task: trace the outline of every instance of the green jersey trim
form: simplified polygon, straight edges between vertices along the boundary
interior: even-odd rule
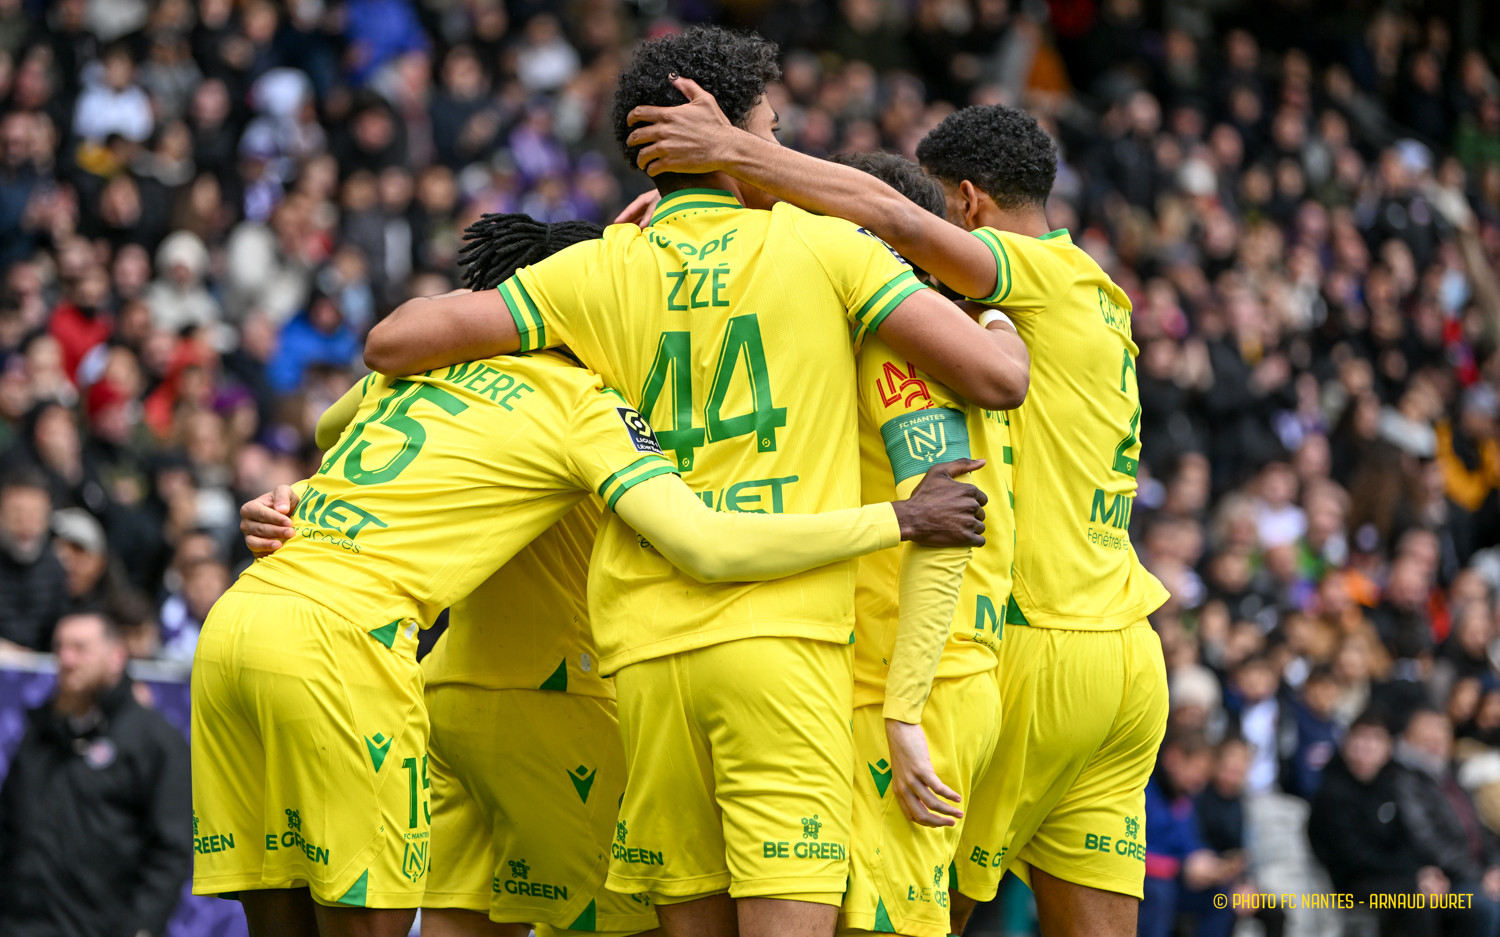
[[[547,341],[545,324],[534,302],[517,276],[513,276],[500,284],[497,289],[505,300],[516,325],[520,340],[519,352],[525,352],[539,350],[546,347]]]
[[[608,509],[613,510],[616,503],[625,492],[636,485],[663,474],[677,474],[675,466],[661,457],[653,455],[641,458],[630,465],[612,474],[602,482],[598,489],[599,496],[605,500]]]
[[[947,408],[931,408],[917,411],[894,418],[882,425],[881,432],[896,484],[924,473],[933,465],[970,457],[969,438],[965,416],[962,412]]]
[[[712,208],[735,209],[744,207],[732,193],[725,190],[696,188],[679,190],[661,198],[649,224],[654,224],[676,213],[687,210]]]
[[[889,296],[879,309],[869,317],[866,327],[870,333],[876,333],[887,317],[892,312],[909,296],[917,292],[928,289],[927,285],[913,277],[912,281],[900,287],[893,295]]]
[[[1048,240],[1059,237],[1065,237],[1070,239],[1070,233],[1068,229],[1064,228],[1051,231],[1039,237],[1038,240]]]
[[[990,296],[976,301],[988,304],[1000,303],[1008,296],[1013,284],[1008,254],[1002,240],[993,232],[987,229],[979,229],[971,233],[989,247],[995,260],[997,277],[995,290]]]

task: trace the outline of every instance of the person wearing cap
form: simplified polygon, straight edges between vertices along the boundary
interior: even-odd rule
[[[50,647],[53,627],[65,610],[68,598],[66,574],[56,555],[49,549],[52,500],[46,477],[38,470],[28,466],[14,471],[0,481],[0,645],[9,644],[40,651]]]
[[[104,529],[91,513],[79,508],[67,508],[54,512],[52,525],[54,549],[67,575],[68,599],[67,613],[74,614],[94,612],[106,614],[127,631],[127,640],[136,639],[139,628],[150,624],[151,614],[145,599],[130,586],[121,566],[110,554]],[[138,646],[142,649],[155,642],[146,640]]]

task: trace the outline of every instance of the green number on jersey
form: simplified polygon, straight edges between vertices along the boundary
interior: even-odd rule
[[[754,433],[758,452],[776,451],[775,429],[786,426],[786,409],[773,407],[768,371],[757,316],[750,314],[730,318],[722,344],[718,362],[705,413],[709,441],[717,441]],[[748,369],[753,409],[750,413],[724,418],[721,411],[742,352]]]
[[[654,418],[656,406],[663,392],[671,392],[670,428],[657,428],[657,438],[664,449],[673,449],[678,468],[683,472],[692,470],[696,449],[707,443],[753,434],[759,452],[776,451],[775,429],[786,426],[786,409],[773,406],[770,381],[757,315],[732,316],[722,339],[717,366],[705,409],[706,428],[694,426],[694,401],[691,366],[691,334],[686,331],[662,332],[654,362],[642,389],[640,411],[649,421]],[[726,417],[721,413],[741,357],[746,361],[753,409],[748,413]]]
[[[419,400],[426,400],[453,416],[468,410],[468,404],[449,392],[435,385],[399,380],[391,383],[389,395],[381,400],[372,414],[358,424],[345,440],[325,461],[318,472],[326,475],[344,454],[344,477],[357,485],[373,485],[393,480],[417,457],[426,441],[426,430],[419,421],[409,415],[409,410]],[[360,439],[366,427],[373,422],[380,422],[404,436],[399,450],[383,467],[367,469],[362,464],[362,456],[371,443]],[[409,388],[416,388],[410,393],[402,396]]]
[[[1139,459],[1128,455],[1129,451],[1138,445],[1138,433],[1141,411],[1137,397],[1137,404],[1130,420],[1128,434],[1116,446],[1112,466],[1113,470],[1134,477],[1138,475]],[[1137,366],[1126,348],[1123,353],[1123,360],[1120,379],[1120,391],[1130,397],[1137,396],[1133,393]]]
[[[657,440],[663,448],[673,450],[680,471],[692,470],[696,449],[705,444],[705,430],[693,426],[693,407],[691,377],[691,334],[686,331],[671,331],[662,333],[655,359],[642,392],[640,412],[650,421],[659,396],[669,387],[672,401],[670,429],[656,428]]]

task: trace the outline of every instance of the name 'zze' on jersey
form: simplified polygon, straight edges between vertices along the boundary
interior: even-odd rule
[[[666,455],[705,504],[718,511],[809,513],[859,506],[859,466],[855,451],[855,379],[852,338],[874,333],[904,298],[926,287],[884,244],[841,219],[813,215],[781,202],[770,211],[746,210],[729,192],[690,188],[663,197],[649,226],[611,225],[601,239],[575,245],[519,272],[499,287],[520,332],[522,349],[565,344],[639,409]],[[701,584],[675,569],[612,519],[603,530],[590,583],[595,627],[607,672],[638,660],[754,635],[801,636],[846,643],[853,624],[848,600],[857,564],[847,560],[771,583]]]

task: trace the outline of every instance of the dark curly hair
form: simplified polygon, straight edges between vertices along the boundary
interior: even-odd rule
[[[639,105],[672,106],[686,103],[686,98],[670,84],[669,75],[674,74],[694,80],[714,97],[729,122],[742,127],[755,104],[766,92],[767,85],[780,79],[777,46],[757,35],[737,33],[719,27],[703,26],[641,43],[634,51],[630,63],[619,76],[609,115],[617,140],[631,166],[635,166],[639,148],[625,145],[632,128],[626,121],[631,110]],[[665,172],[655,178],[659,187],[665,191],[687,184],[693,177]]]
[[[966,107],[948,116],[919,143],[916,154],[921,166],[944,183],[955,186],[967,179],[991,197],[1001,209],[1012,210],[1029,206],[1042,207],[1051,191],[1057,170],[1057,147],[1032,116],[1021,109],[1002,105]]]

